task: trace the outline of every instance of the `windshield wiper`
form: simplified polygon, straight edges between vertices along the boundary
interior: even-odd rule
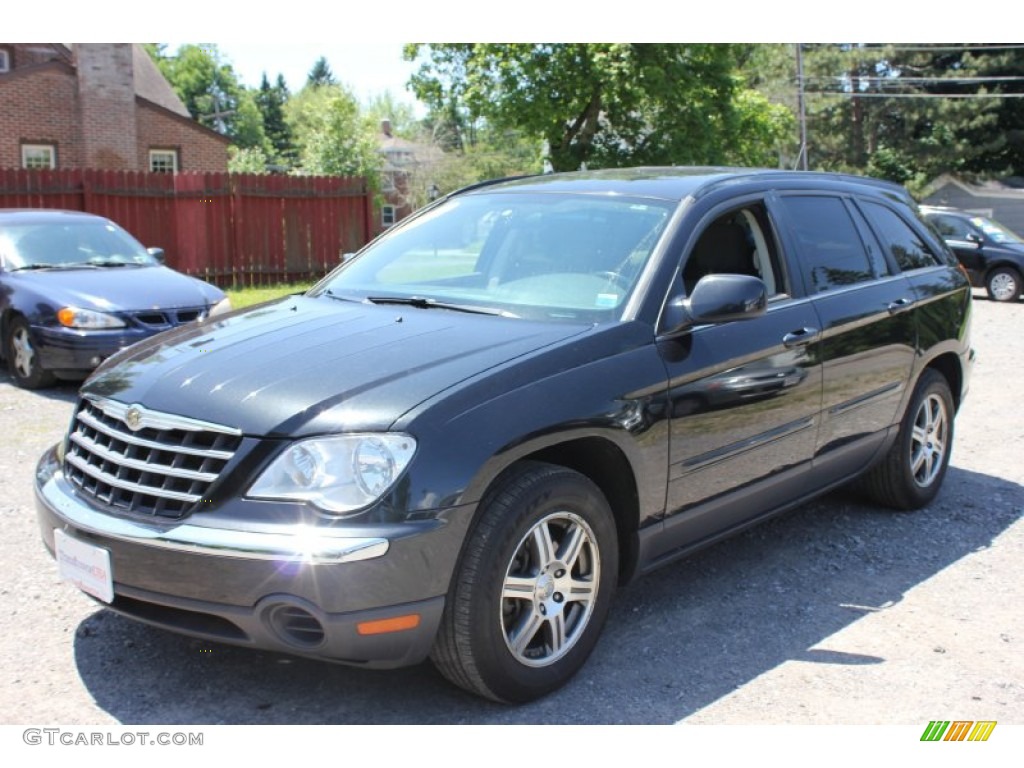
[[[90,261],[73,266],[110,267],[125,267],[130,266],[134,267],[145,266],[139,263],[131,262],[97,259],[91,259]]]
[[[508,317],[516,317],[518,316],[503,310],[486,307],[441,302],[431,298],[415,296],[411,297],[387,296],[366,296],[365,301],[377,304],[391,304],[411,306],[422,309],[444,309],[463,312]]]
[[[58,264],[38,263],[31,263],[20,266],[13,267],[10,272],[26,270],[40,270],[59,269],[64,267],[65,265]]]

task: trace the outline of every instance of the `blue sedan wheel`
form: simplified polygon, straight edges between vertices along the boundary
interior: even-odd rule
[[[7,356],[10,373],[18,386],[27,389],[35,389],[50,386],[56,381],[56,377],[41,367],[38,355],[33,344],[28,324],[23,319],[19,318],[11,323],[7,336]]]

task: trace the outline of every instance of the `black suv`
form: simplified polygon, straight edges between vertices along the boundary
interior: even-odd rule
[[[970,286],[901,187],[855,177],[771,171],[671,168],[553,175],[483,184],[451,195],[390,230],[307,292],[155,337],[109,359],[83,386],[67,439],[40,459],[36,488],[40,529],[65,578],[126,616],[197,637],[372,667],[408,666],[429,657],[453,683],[494,700],[524,702],[558,688],[580,668],[598,641],[616,586],[857,477],[880,504],[910,510],[930,503],[943,482],[952,446],[954,419],[970,379]]]
[[[1017,302],[1022,292],[1024,269],[1024,239],[1001,224],[987,217],[950,208],[923,206],[920,211],[926,220],[933,225],[967,271],[973,286],[985,289],[992,300],[1002,302]]]

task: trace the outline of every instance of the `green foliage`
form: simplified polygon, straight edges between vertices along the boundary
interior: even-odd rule
[[[749,94],[736,74],[738,55],[746,49],[731,45],[691,44],[432,44],[406,46],[405,57],[422,63],[409,83],[419,98],[432,108],[436,125],[445,127],[448,147],[464,147],[467,131],[482,118],[496,130],[513,129],[547,144],[548,159],[555,170],[646,164],[704,164],[761,162],[776,155],[775,143],[787,128],[785,111],[771,108],[767,101]]]
[[[240,119],[238,113],[239,99],[243,90],[230,64],[224,62],[216,46],[212,44],[185,44],[172,56],[159,56],[155,61],[191,114],[197,121],[235,139]]]
[[[364,112],[366,118],[371,124],[379,127],[382,120],[389,120],[391,124],[392,135],[406,139],[417,139],[421,136],[422,127],[416,119],[413,108],[408,104],[397,100],[389,90],[373,96],[365,107]]]
[[[382,160],[378,150],[375,129],[361,116],[358,102],[348,90],[339,85],[306,86],[285,104],[285,116],[299,150],[299,172],[307,174],[353,176],[366,176],[372,183],[376,180]]]
[[[833,44],[804,46],[809,156],[811,166],[818,169],[863,172],[902,183],[914,190],[943,173],[1000,175],[1024,168],[1024,130],[1020,129],[1024,106],[1019,99],[968,98],[941,98],[945,95],[964,96],[1023,90],[1021,83],[1013,81],[979,82],[970,78],[1024,75],[1024,54],[1021,50],[970,48],[955,44],[893,44],[887,45]]]
[[[263,149],[259,147],[251,147],[245,148],[234,145],[228,147],[228,172],[233,173],[267,173],[268,159]]]

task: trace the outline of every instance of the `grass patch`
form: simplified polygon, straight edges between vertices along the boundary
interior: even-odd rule
[[[237,309],[272,300],[287,295],[306,291],[313,283],[312,281],[307,283],[296,283],[267,286],[243,287],[230,288],[225,291],[231,301],[232,308]]]

